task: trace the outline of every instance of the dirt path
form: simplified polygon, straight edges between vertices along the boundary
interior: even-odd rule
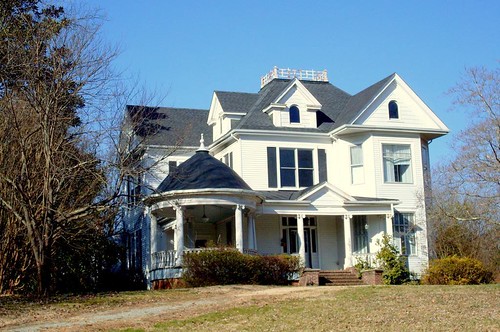
[[[23,332],[40,331],[96,331],[131,326],[139,328],[150,326],[156,322],[195,316],[223,309],[246,305],[272,303],[292,298],[313,297],[340,289],[341,288],[307,287],[273,287],[251,286],[228,286],[224,287],[212,287],[201,289],[196,297],[190,296],[172,300],[167,299],[162,302],[162,299],[149,303],[135,303],[121,304],[112,308],[102,309],[97,312],[80,312],[74,311],[67,315],[55,313],[44,315],[43,311],[38,314],[33,315],[33,319],[21,323],[15,320],[7,323],[2,330]]]

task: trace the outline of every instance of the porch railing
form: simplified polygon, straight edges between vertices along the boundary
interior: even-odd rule
[[[352,262],[353,265],[355,265],[359,262],[363,262],[368,264],[370,267],[374,268],[379,266],[379,262],[376,257],[376,253],[353,253]]]
[[[176,264],[176,250],[168,250],[166,251],[161,251],[152,253],[151,258],[151,270],[154,270],[166,268],[171,268],[175,266]]]
[[[151,270],[153,270],[176,267],[177,250],[168,250],[166,251],[161,251],[152,253],[151,258]],[[203,251],[213,250],[217,248],[188,248],[183,251],[185,253],[199,253]],[[258,254],[257,250],[249,249],[245,249],[244,252],[246,254],[254,255]]]

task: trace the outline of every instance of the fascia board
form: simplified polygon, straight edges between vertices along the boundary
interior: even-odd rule
[[[383,86],[377,94],[365,105],[357,115],[351,122],[351,123],[355,123],[361,116],[383,93],[395,80],[397,76],[397,74],[395,74],[395,76]]]
[[[378,126],[356,125],[344,125],[328,133],[331,135],[337,135],[349,134],[353,132],[371,131],[372,132],[390,132],[405,133],[428,134],[432,134],[442,136],[450,132],[447,130],[440,130],[425,128],[412,128],[390,127],[391,126],[383,127]]]
[[[303,84],[296,78],[294,78],[278,97],[274,100],[274,103],[279,104],[281,104],[279,102],[290,90],[293,86],[297,86],[297,88],[305,97],[308,101],[308,104],[313,105],[317,105],[321,106],[318,108],[322,108],[320,103]]]
[[[208,116],[207,123],[208,125],[212,125],[216,123],[216,112],[217,106],[222,109],[222,107],[217,97],[216,92],[214,92],[212,96],[212,100],[210,106],[209,114]]]
[[[416,93],[400,76],[396,74],[396,77],[398,85],[402,87],[402,88],[416,103],[420,105],[421,109],[435,122],[438,127],[449,132],[449,128],[443,123],[431,109]]]

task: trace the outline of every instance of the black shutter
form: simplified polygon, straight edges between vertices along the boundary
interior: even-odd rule
[[[327,181],[327,166],[326,153],[325,149],[318,149],[318,157],[319,177],[319,181],[320,183],[326,181]]]
[[[267,147],[268,177],[268,186],[271,188],[277,188],[277,169],[276,152],[276,148],[274,147]]]

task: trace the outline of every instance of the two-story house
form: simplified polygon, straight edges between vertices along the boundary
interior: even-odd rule
[[[429,261],[426,228],[425,196],[429,189],[429,141],[448,133],[448,128],[397,74],[393,74],[352,96],[329,83],[326,71],[307,71],[275,68],[261,79],[261,89],[255,93],[214,91],[209,110],[201,110],[131,106],[126,109],[129,123],[141,124],[129,126],[128,132],[143,149],[137,164],[144,169],[154,164],[153,173],[139,173],[128,185],[129,192],[142,194],[143,200],[127,210],[126,229],[128,236],[128,266],[140,269],[148,281],[180,277],[183,252],[202,249],[210,242],[232,246],[243,252],[298,255],[306,267],[324,270],[340,270],[353,266],[359,257],[372,261],[379,248],[378,240],[385,234],[392,236],[395,244],[406,258],[411,272],[421,273]]]

